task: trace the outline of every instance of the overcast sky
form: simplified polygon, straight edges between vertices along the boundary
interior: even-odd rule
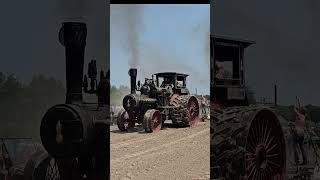
[[[138,79],[144,81],[144,78],[151,78],[152,73],[172,71],[189,74],[187,85],[190,91],[194,93],[196,88],[199,95],[201,93],[209,94],[210,89],[209,62],[209,49],[210,9],[209,4],[205,5],[111,5],[110,9],[111,47],[110,68],[111,66],[111,83],[116,86],[123,85],[130,86],[130,79],[128,73],[128,68],[133,67],[138,68]]]
[[[0,64],[0,72],[11,73],[16,74],[18,79],[25,81],[29,81],[34,74],[42,73],[48,76],[52,76],[60,80],[65,80],[65,69],[64,48],[58,41],[58,32],[63,21],[79,21],[86,22],[88,30],[87,40],[86,57],[85,61],[86,65],[91,58],[96,58],[99,67],[106,69],[107,65],[108,50],[107,46],[108,42],[107,37],[109,33],[107,26],[109,23],[107,15],[106,1],[102,0],[30,0],[26,1],[8,0],[1,1],[0,12],[0,20],[1,24],[0,33],[0,49],[1,53]]]
[[[320,105],[320,82],[319,78],[320,72],[319,46],[317,43],[320,39],[320,1],[314,0],[308,0],[304,1],[298,0],[284,0],[280,1],[274,0],[265,1],[245,0],[225,0],[221,1],[215,1],[211,10],[211,30],[217,34],[253,40],[257,43],[251,46],[247,49],[245,58],[246,72],[248,83],[255,89],[257,98],[264,97],[273,101],[273,86],[276,82],[278,86],[278,99],[281,104],[294,104],[295,96],[299,96],[303,104],[313,104]]]

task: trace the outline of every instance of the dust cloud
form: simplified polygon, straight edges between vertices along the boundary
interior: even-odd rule
[[[110,11],[110,15],[112,18],[112,25],[118,26],[117,27],[118,33],[120,33],[124,38],[123,47],[127,50],[130,55],[129,59],[128,60],[129,67],[133,68],[137,68],[139,65],[140,51],[139,34],[144,30],[142,17],[143,13],[143,6],[135,5],[111,5]]]

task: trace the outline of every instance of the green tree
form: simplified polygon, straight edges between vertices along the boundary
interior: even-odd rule
[[[18,136],[39,137],[39,129],[41,120],[44,114],[48,108],[56,104],[64,102],[65,90],[61,82],[56,80],[52,78],[48,78],[43,75],[37,75],[33,77],[30,83],[24,84],[17,79],[13,74],[7,76],[0,72],[0,124],[1,122],[0,131],[0,136]]]
[[[113,105],[120,105],[122,104],[122,100],[124,96],[130,93],[130,88],[126,86],[120,85],[119,87],[113,86],[111,86],[110,91],[110,104]]]

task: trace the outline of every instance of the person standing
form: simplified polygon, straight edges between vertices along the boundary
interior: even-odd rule
[[[215,78],[219,79],[223,79],[224,77],[224,67],[223,66],[216,63],[215,62],[216,73]]]
[[[307,158],[306,153],[304,147],[305,128],[305,125],[306,111],[302,108],[300,106],[299,100],[296,96],[296,102],[294,108],[294,110],[297,116],[294,124],[293,139],[294,149],[294,153],[295,163],[298,164],[299,164],[299,157],[297,149],[300,149],[302,155],[302,159],[303,159],[302,165],[306,165],[307,163]]]
[[[285,134],[285,135],[287,142],[288,151],[288,155],[290,162],[292,162],[291,160],[293,156],[294,151],[293,150],[295,147],[293,143],[293,140],[295,131],[295,127],[293,122],[290,122],[287,130]]]
[[[202,109],[202,114],[206,114],[206,100],[205,96],[202,95],[201,105]]]

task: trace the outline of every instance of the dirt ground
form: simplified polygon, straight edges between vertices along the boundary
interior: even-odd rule
[[[166,180],[208,180],[210,176],[210,121],[202,122],[197,126],[190,128],[176,128],[166,124],[166,128],[157,133],[150,134],[148,133],[144,133],[143,129],[139,127],[132,131],[125,133],[119,132],[117,126],[111,126],[111,179],[114,180]]]

